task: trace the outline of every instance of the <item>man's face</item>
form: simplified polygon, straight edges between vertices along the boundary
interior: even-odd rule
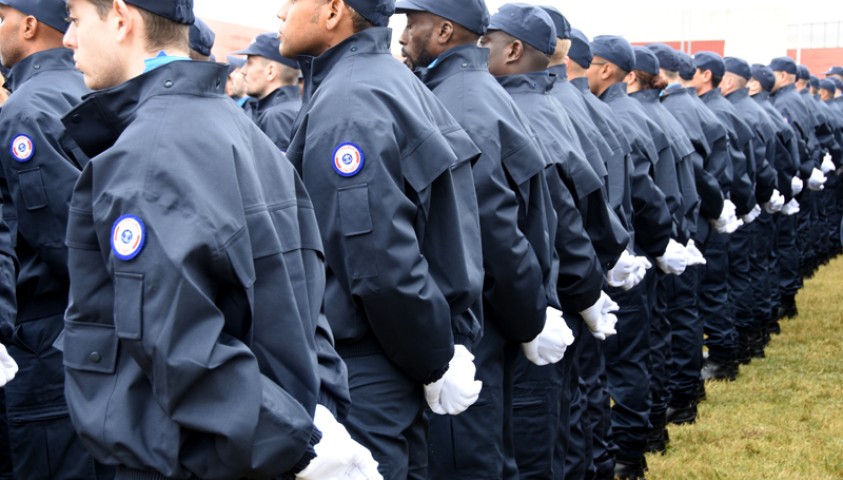
[[[244,77],[240,68],[238,68],[231,73],[227,79],[226,86],[226,95],[231,97],[240,98],[246,95],[245,88]]]
[[[512,43],[509,36],[503,32],[499,31],[490,31],[479,39],[478,45],[483,48],[487,48],[490,50],[489,67],[490,73],[495,76],[503,76],[507,74],[506,61],[509,48]]]
[[[0,61],[5,67],[10,68],[22,60],[24,54],[22,50],[19,34],[21,23],[26,16],[19,11],[11,7],[4,5],[0,5]]]
[[[823,88],[824,89],[819,89],[819,93],[821,100],[825,102],[826,101],[830,100],[835,96],[832,92],[828,90]]]
[[[109,19],[114,14],[110,11],[106,18],[101,18],[95,6],[87,0],[67,0],[68,16],[70,20],[70,25],[64,37],[64,45],[74,51],[74,59],[77,69],[82,72],[86,86],[94,90],[109,88],[123,83],[126,79],[120,55],[115,47],[114,32]]]
[[[603,85],[606,83],[604,76],[604,71],[607,65],[607,61],[603,58],[599,56],[594,56],[590,65],[586,71],[586,75],[588,79],[589,87],[592,93],[599,95],[608,87]]]
[[[426,67],[434,61],[437,55],[431,53],[431,41],[433,37],[436,22],[434,16],[425,12],[411,12],[407,14],[407,24],[398,41],[402,46],[401,53],[404,58],[405,64],[412,69],[422,67]]]
[[[706,84],[705,73],[701,70],[698,67],[689,83],[689,87],[693,87],[699,92],[702,87]]]
[[[330,9],[331,0],[286,0],[277,15],[283,23],[279,30],[279,37],[281,41],[280,51],[283,56],[294,58],[299,55],[309,55],[318,56],[330,47],[325,39],[328,32],[324,26]]]
[[[243,86],[247,95],[255,97],[259,99],[264,97],[268,92],[266,92],[269,83],[267,78],[268,74],[269,62],[262,57],[253,55],[248,55],[246,64],[239,70],[243,79]]]

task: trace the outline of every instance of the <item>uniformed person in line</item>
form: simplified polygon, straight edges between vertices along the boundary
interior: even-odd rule
[[[226,56],[228,67],[228,75],[226,78],[226,94],[240,106],[242,107],[249,98],[246,94],[245,90],[244,77],[240,70],[245,64],[245,59],[234,56]]]
[[[488,32],[479,45],[490,47],[490,70],[529,119],[549,157],[548,181],[554,193],[564,189],[571,193],[576,210],[573,215],[588,236],[585,244],[575,250],[573,242],[580,232],[569,232],[567,227],[556,232],[556,246],[560,259],[559,302],[575,337],[591,334],[604,338],[615,331],[603,328],[607,310],[615,304],[602,290],[603,276],[625,249],[629,236],[607,204],[602,180],[605,176],[605,167],[599,157],[594,163],[603,171],[596,173],[583,153],[569,119],[557,101],[547,94],[556,80],[546,71],[555,48],[557,37],[554,22],[542,8],[508,3],[493,16]],[[557,366],[534,366],[521,359],[516,371],[516,400],[519,405],[530,405],[516,410],[516,459],[521,477],[548,478],[562,475],[568,442],[570,405],[573,390],[579,389],[578,380],[572,374],[577,344],[574,349],[568,352]],[[570,216],[567,204],[557,204],[559,219]],[[529,445],[530,438],[549,436],[553,442]],[[546,395],[557,404],[535,408]],[[567,258],[583,259],[576,265]]]
[[[728,300],[725,305],[716,302],[712,310],[709,300],[705,300],[706,308],[702,309],[706,340],[709,354],[703,366],[702,379],[734,380],[738,373],[738,337],[735,325],[737,315],[746,320],[752,316],[750,291],[749,262],[750,234],[740,228],[729,236],[717,233],[711,237],[705,252],[717,257],[725,254],[727,258],[722,265],[719,261],[717,266],[726,266],[726,279],[721,278],[716,266],[712,272],[716,278],[706,279],[703,284],[703,290],[710,289],[709,284],[716,282],[715,290],[727,292]],[[752,223],[762,210],[755,199],[755,161],[752,141],[754,137],[752,130],[739,116],[730,102],[723,97],[718,87],[726,71],[722,57],[712,52],[699,52],[693,56],[694,73],[689,85],[695,88],[696,93],[721,122],[729,134],[729,149],[733,174],[729,197],[736,207],[736,214],[744,224]]]
[[[189,32],[189,38],[190,58],[194,60],[207,61],[212,61],[212,51],[215,40],[215,34],[211,28],[203,21],[197,17],[194,22],[190,27]]]
[[[800,211],[797,215],[795,228],[796,242],[800,249],[801,264],[800,275],[804,274],[806,266],[814,255],[813,241],[810,237],[811,227],[811,219],[814,209],[815,197],[814,193],[822,189],[827,179],[820,169],[822,148],[817,138],[814,118],[795,86],[798,68],[795,62],[788,57],[777,57],[772,60],[769,66],[774,72],[775,83],[771,93],[772,103],[782,114],[788,123],[793,126],[799,137],[800,159],[799,176],[805,188],[797,198],[800,205]],[[798,314],[795,302],[796,291],[781,294],[780,317],[792,317]],[[802,281],[800,277],[797,289],[802,287]]]
[[[225,65],[191,61],[188,56],[188,25],[193,22],[192,2],[140,0],[72,0],[67,4],[71,25],[64,38],[88,86],[96,91],[63,118],[69,133],[90,158],[72,194],[67,240],[71,291],[64,332],[55,345],[63,349],[68,404],[74,424],[87,448],[97,460],[117,467],[116,478],[273,478],[291,475],[303,480],[342,477],[357,472],[356,478],[380,478],[369,452],[351,439],[332,412],[339,400],[323,370],[323,357],[333,351],[321,342],[319,314],[324,284],[321,244],[311,203],[294,169],[266,136],[224,96]]]
[[[234,52],[235,55],[247,55],[246,64],[239,70],[244,78],[244,86],[246,94],[254,99],[251,108],[256,123],[273,141],[280,150],[285,151],[290,144],[292,125],[301,108],[301,101],[298,84],[299,69],[297,61],[279,53],[280,43],[277,33],[264,33],[257,36],[247,48]]]
[[[796,196],[803,190],[803,181],[799,178],[800,154],[799,138],[794,128],[773,105],[770,101],[770,93],[775,85],[774,73],[766,65],[754,64],[750,68],[751,77],[747,84],[749,94],[753,100],[764,108],[774,125],[780,146],[777,150],[774,167],[778,174],[778,185],[785,202],[780,215],[775,217],[775,243],[770,267],[771,271],[773,312],[769,322],[764,328],[764,344],[768,343],[770,335],[780,333],[779,319],[782,313],[782,298],[795,294],[801,284],[800,273],[800,253],[796,245],[795,230],[796,215],[800,209]]]
[[[620,122],[631,148],[633,218],[636,252],[656,261],[662,271],[681,275],[687,265],[687,255],[683,246],[671,237],[675,235],[674,215],[679,211],[678,185],[676,181],[675,164],[660,165],[659,149],[669,148],[662,132],[658,149],[651,136],[660,130],[646,115],[638,102],[628,97],[624,80],[628,73],[634,69],[635,56],[632,47],[625,39],[615,36],[597,36],[590,42],[593,58],[587,72],[589,89],[610,106]],[[609,393],[614,402],[611,411],[611,436],[609,444],[614,461],[614,474],[621,478],[643,478],[646,467],[644,453],[649,427],[650,400],[649,395],[650,354],[649,331],[655,292],[655,275],[649,274],[638,285],[628,290],[614,289],[609,291],[620,305],[619,323],[625,327],[604,344]],[[668,190],[673,198],[670,208],[661,187]]]
[[[477,400],[482,383],[476,380],[471,346],[479,339],[482,319],[478,315],[483,283],[482,254],[477,202],[470,165],[481,155],[471,139],[424,84],[389,53],[390,31],[386,26],[395,8],[392,0],[301,0],[285,2],[278,15],[283,22],[281,54],[298,58],[305,80],[305,107],[296,122],[288,155],[310,191],[325,246],[328,281],[324,306],[335,335],[338,350],[347,364],[353,408],[344,422],[353,437],[372,450],[385,479],[426,479],[428,461],[425,404],[436,414],[460,414]]]
[[[5,220],[10,228],[19,265],[16,284],[17,316],[8,311],[5,294],[14,283],[7,254],[1,257],[3,294],[3,341],[21,368],[17,380],[4,387],[14,476],[18,478],[108,478],[113,474],[95,462],[85,450],[71,424],[65,401],[62,354],[51,346],[62,328],[69,287],[65,241],[69,198],[80,171],[87,159],[67,137],[60,118],[88,92],[73,64],[72,52],[62,47],[62,35],[67,27],[64,2],[3,0],[0,5],[4,37],[0,50],[0,60],[9,69],[12,94],[0,113],[2,189]],[[4,224],[0,230],[5,235]]]
[[[558,308],[553,271],[554,247],[547,232],[556,231],[556,220],[545,176],[545,157],[527,119],[488,71],[489,50],[477,47],[477,41],[486,31],[490,15],[483,0],[456,3],[445,0],[400,0],[396,5],[397,13],[407,13],[407,26],[399,39],[405,61],[442,102],[483,152],[473,167],[480,217],[485,275],[483,300],[484,336],[474,346],[478,379],[484,383],[477,404],[458,416],[430,415],[429,461],[431,478],[517,478],[517,472],[509,468],[514,460],[512,428],[512,378],[516,358],[522,349],[529,360],[540,365],[556,363],[564,354],[573,337],[564,320],[550,304]]]
[[[696,91],[690,92],[684,85],[680,73],[684,65],[679,52],[664,44],[651,44],[647,46],[659,61],[659,72],[664,81],[660,101],[677,123],[682,126],[694,149],[692,156],[695,180],[700,200],[700,206],[696,219],[695,243],[705,255],[706,264],[688,268],[682,275],[672,280],[680,308],[675,308],[669,315],[671,334],[667,386],[669,393],[665,421],[672,423],[693,423],[696,417],[699,387],[701,379],[703,340],[703,322],[700,314],[702,298],[700,286],[708,270],[714,271],[720,259],[709,253],[706,246],[712,234],[733,231],[739,226],[733,205],[724,196],[731,182],[731,167],[728,155],[728,139],[726,130],[709,109],[697,98]],[[722,304],[726,304],[725,272],[718,287],[723,289]]]
[[[784,198],[778,190],[778,174],[774,167],[780,147],[774,124],[765,110],[750,98],[747,83],[751,76],[751,69],[747,61],[734,57],[725,57],[724,62],[726,72],[719,86],[722,94],[734,105],[737,112],[752,129],[755,135],[753,145],[756,162],[755,197],[762,210],[755,222],[742,227],[742,232],[750,232],[750,246],[746,253],[750,259],[751,317],[736,316],[736,327],[738,334],[738,362],[745,364],[753,358],[764,357],[764,328],[773,314],[773,305],[771,294],[770,258],[775,240],[774,219],[772,215],[778,213],[784,205]]]
[[[626,251],[608,274],[609,293],[615,298],[620,290],[628,290],[642,281],[651,265],[645,256],[636,255],[631,185],[630,179],[633,169],[630,145],[621,125],[608,104],[600,100],[590,91],[587,71],[593,58],[588,38],[579,30],[572,28],[570,32],[571,39],[566,61],[567,73],[570,84],[578,90],[584,100],[587,111],[612,149],[612,157],[619,157],[607,164],[609,201],[618,216],[626,226],[631,240]],[[584,469],[588,478],[606,478],[613,477],[614,462],[607,445],[611,414],[603,343],[581,335],[581,339],[600,347],[595,353],[583,346],[584,354],[579,356],[580,396],[572,399],[570,443],[566,457],[566,476],[569,472],[576,478]],[[557,81],[553,93],[559,85],[562,70],[558,67],[549,70],[557,74]],[[579,427],[573,424],[578,418],[580,422]]]

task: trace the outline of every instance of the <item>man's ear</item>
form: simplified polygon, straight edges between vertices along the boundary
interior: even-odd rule
[[[440,24],[439,29],[437,33],[437,41],[440,45],[444,45],[448,43],[452,37],[454,33],[454,25],[449,21],[445,21]]]
[[[116,40],[119,42],[127,38],[137,26],[137,23],[132,11],[125,2],[124,0],[113,0],[112,13],[116,22],[117,36]]]
[[[341,21],[349,12],[345,3],[341,0],[330,0],[321,8],[326,8],[328,12],[327,22],[325,26],[328,30],[334,30],[340,25]]]
[[[33,16],[29,15],[30,16],[26,16],[20,24],[19,31],[19,38],[26,40],[32,40],[37,35],[40,25],[37,19]]]
[[[507,64],[515,63],[519,61],[522,57],[524,53],[524,45],[521,41],[516,39],[509,44],[506,48],[505,53],[505,60]]]

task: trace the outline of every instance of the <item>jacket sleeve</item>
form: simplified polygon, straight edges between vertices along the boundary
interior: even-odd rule
[[[344,419],[350,410],[351,404],[348,382],[347,368],[344,362],[335,349],[333,335],[328,322],[324,314],[319,314],[317,321],[316,334],[316,348],[320,381],[321,385],[318,402],[330,410],[338,420]]]
[[[694,173],[697,189],[700,199],[700,214],[706,219],[717,219],[722,211],[724,203],[723,195],[719,184],[715,176],[704,169],[701,162],[694,162]]]
[[[236,335],[237,328],[215,303],[217,296],[232,289],[245,289],[254,279],[254,270],[236,260],[244,258],[243,247],[248,238],[242,228],[223,240],[198,212],[158,200],[180,196],[183,192],[153,195],[137,190],[111,189],[105,181],[105,187],[94,191],[93,198],[103,199],[95,205],[96,230],[109,268],[114,291],[114,325],[122,348],[135,362],[149,382],[158,407],[183,429],[202,433],[214,443],[205,447],[206,457],[200,462],[182,459],[196,475],[203,477],[222,468],[259,475],[277,476],[301,466],[318,434],[305,408],[280,386],[261,374],[255,354]],[[132,232],[132,239],[139,239],[132,259],[119,260],[111,244],[119,219],[132,215],[142,226]],[[84,312],[70,311],[68,321],[84,319]],[[208,458],[218,458],[219,466],[208,465]],[[81,289],[74,292],[76,298],[85,297]]]
[[[433,160],[448,160],[443,149],[429,156],[430,162],[422,163],[423,158],[403,157],[390,125],[348,123],[336,126],[329,131],[308,130],[301,163],[302,176],[313,201],[325,249],[327,266],[366,317],[368,325],[387,356],[412,378],[423,383],[434,381],[443,374],[453,354],[454,339],[449,301],[434,277],[430,262],[423,252],[427,216],[433,213],[453,219],[458,210],[452,198],[440,197],[434,187],[434,180],[452,186],[450,165],[433,169]],[[334,169],[334,160],[341,145],[346,145],[349,152],[359,152],[363,160],[357,172]],[[459,249],[452,251],[454,262],[464,262]],[[417,152],[428,154],[423,147],[434,149],[435,145],[419,145]],[[440,255],[447,255],[447,245],[441,245]],[[345,320],[330,318],[331,322]]]
[[[664,194],[655,184],[649,173],[651,166],[651,162],[647,157],[645,151],[638,142],[632,142],[631,147],[631,157],[633,164],[633,171],[631,172],[633,220],[636,242],[643,252],[655,258],[663,255],[669,242],[672,229],[672,220],[667,205]]]
[[[16,298],[17,258],[12,243],[10,230],[0,213],[0,343],[6,344],[11,335],[16,316],[17,308]],[[0,204],[0,211],[7,209]]]
[[[495,152],[488,148],[496,143],[495,139],[476,139],[476,143],[485,150],[473,168],[475,186],[477,193],[485,270],[484,299],[490,310],[485,312],[485,318],[494,322],[507,340],[518,343],[529,341],[541,332],[545,321],[545,309],[547,304],[542,267],[535,251],[524,232],[525,225],[519,225],[519,217],[525,217],[530,206],[526,201],[519,201],[516,191],[529,193],[530,178],[513,178],[513,174],[518,175],[522,172],[515,169],[509,175],[504,164],[505,159],[497,160]],[[512,155],[529,154],[529,150],[526,146]]]
[[[769,138],[763,138],[760,134],[756,136],[757,142],[765,145],[763,156],[756,156],[757,163],[756,170],[756,199],[759,205],[767,202],[772,195],[774,189],[778,188],[777,174],[770,161],[774,162],[777,146],[777,141],[774,134]]]

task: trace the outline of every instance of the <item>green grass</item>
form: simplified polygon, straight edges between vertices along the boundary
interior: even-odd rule
[[[700,404],[697,423],[687,426],[670,426],[671,442],[666,455],[648,455],[649,480],[715,480],[752,480],[783,479],[843,480],[843,287],[843,258],[838,258],[819,270],[813,279],[807,281],[797,297],[799,316],[794,319],[781,321],[782,334],[774,337],[767,349],[765,359],[754,359],[750,365],[742,366],[737,381],[729,383],[707,383],[707,400]]]

